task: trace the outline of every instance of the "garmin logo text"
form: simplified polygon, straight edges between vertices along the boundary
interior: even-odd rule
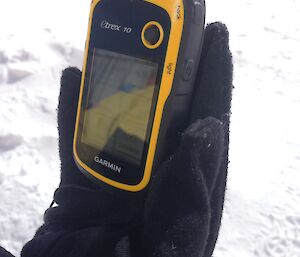
[[[112,24],[105,20],[104,19],[101,23],[101,28],[108,29],[115,31],[119,31],[121,30],[121,26],[114,24]]]
[[[121,173],[121,170],[122,168],[106,160],[102,160],[104,159],[97,157],[99,156],[95,156],[94,159],[94,161],[102,165],[115,171],[119,173]]]

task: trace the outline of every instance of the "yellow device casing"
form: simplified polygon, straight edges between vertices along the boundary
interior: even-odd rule
[[[188,107],[192,97],[193,87],[196,71],[200,57],[205,15],[205,6],[203,1],[177,0],[147,0],[143,1],[117,0],[93,0],[91,6],[83,68],[74,137],[73,151],[75,162],[83,173],[97,181],[102,182],[110,186],[126,191],[135,192],[143,190],[149,183],[153,169],[157,166],[168,152],[169,147],[165,145],[167,141],[166,137],[171,133],[175,134],[184,128],[187,122],[186,118],[188,111]],[[153,115],[151,123],[148,148],[144,162],[144,167],[140,181],[133,183],[126,183],[105,175],[94,169],[83,160],[78,152],[81,143],[79,139],[82,132],[80,126],[81,115],[84,115],[83,104],[83,98],[87,80],[86,76],[89,56],[92,50],[90,40],[97,40],[91,35],[94,17],[98,7],[103,3],[103,7],[98,10],[113,10],[114,7],[105,7],[113,4],[117,10],[119,1],[127,1],[130,9],[135,3],[140,5],[143,4],[143,8],[151,5],[165,13],[169,20],[169,30],[167,34],[162,25],[155,20],[150,20],[146,23],[141,25],[140,47],[145,47],[149,54],[159,48],[164,44],[166,49],[164,53],[163,64],[159,73],[160,77],[158,86]],[[155,25],[159,30],[161,35],[157,43],[149,46],[144,36],[149,25]],[[120,42],[118,47],[122,48],[122,42]],[[112,28],[114,26],[105,26]]]

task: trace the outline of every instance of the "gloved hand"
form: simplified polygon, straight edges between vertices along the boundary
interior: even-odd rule
[[[37,232],[34,238],[26,244],[22,251],[21,257],[94,257],[207,257],[212,255],[220,226],[223,206],[227,172],[229,133],[230,106],[232,86],[232,61],[228,43],[228,33],[224,24],[214,23],[206,27],[202,55],[197,75],[194,97],[191,107],[190,125],[183,133],[179,147],[161,166],[149,186],[149,190],[144,198],[126,197],[113,191],[106,191],[83,176],[74,162],[72,148],[74,128],[80,83],[81,73],[77,68],[68,68],[62,74],[58,111],[59,144],[61,163],[61,182],[54,195],[55,206],[50,207],[45,213],[44,224]]]

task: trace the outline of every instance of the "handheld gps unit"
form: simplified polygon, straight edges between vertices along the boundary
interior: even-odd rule
[[[200,57],[205,17],[205,5],[204,0],[93,0],[91,6],[83,69],[73,147],[75,161],[81,171],[89,177],[95,180],[126,191],[136,192],[144,189],[148,185],[152,172],[167,154],[174,142],[174,136],[178,135],[187,125],[188,115],[196,72]]]

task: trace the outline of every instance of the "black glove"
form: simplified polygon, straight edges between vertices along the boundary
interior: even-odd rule
[[[15,257],[13,255],[4,249],[5,248],[0,247],[0,257]]]
[[[222,213],[227,173],[229,133],[230,106],[232,86],[232,60],[228,45],[228,33],[224,24],[214,23],[206,28],[202,55],[197,75],[193,102],[191,107],[190,124],[182,136],[180,145],[173,155],[163,163],[152,180],[146,198],[126,197],[115,192],[107,192],[83,176],[76,166],[73,159],[72,145],[81,74],[77,68],[68,68],[62,74],[58,113],[59,144],[61,163],[61,183],[54,195],[54,202],[58,205],[49,208],[45,213],[44,224],[37,232],[34,238],[24,246],[21,257],[94,257],[207,257],[212,255],[219,230]]]

